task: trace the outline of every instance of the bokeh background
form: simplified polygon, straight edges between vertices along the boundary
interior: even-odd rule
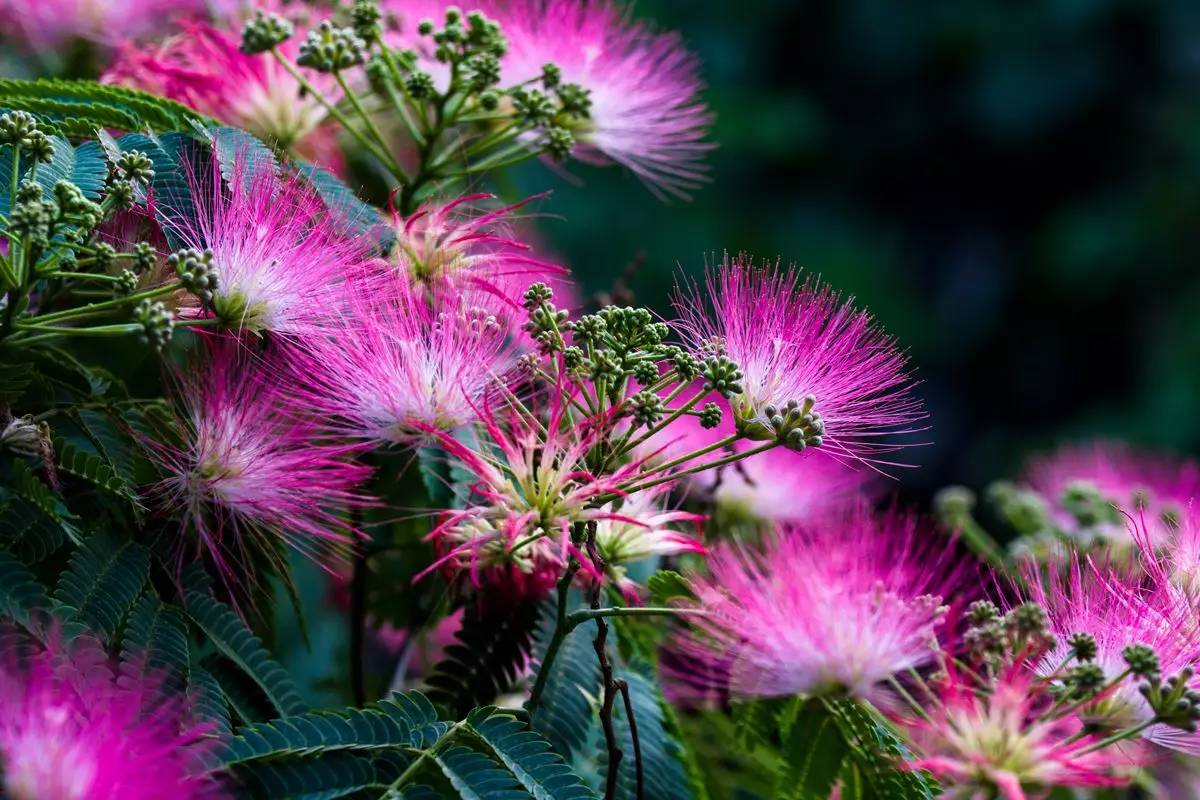
[[[982,484],[1015,471],[1027,454],[1065,440],[1103,433],[1190,455],[1200,443],[1200,2],[1135,0],[761,0],[638,0],[634,13],[680,33],[702,62],[708,100],[716,114],[711,182],[688,203],[661,204],[620,171],[572,168],[579,185],[564,185],[536,164],[516,175],[515,194],[557,187],[543,208],[542,234],[592,292],[608,290],[632,264],[640,264],[629,283],[639,300],[663,309],[676,271],[701,272],[706,254],[742,250],[800,265],[858,298],[910,350],[931,415],[930,445],[905,454],[922,468],[900,474],[902,496],[920,502],[945,483]]]

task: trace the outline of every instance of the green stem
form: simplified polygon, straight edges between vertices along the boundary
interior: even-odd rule
[[[109,301],[87,305],[48,314],[37,317],[37,324],[81,319],[119,309],[127,305],[167,294],[180,288],[182,284],[170,283]]]
[[[419,756],[411,763],[389,787],[387,794],[399,789],[413,778],[428,759],[437,755],[458,733],[467,724],[465,720],[454,723],[432,747],[421,751]]]
[[[722,458],[669,474],[641,484],[620,486],[619,489],[625,494],[631,494],[675,480],[682,476],[715,469],[772,449],[780,444],[776,441],[771,441],[752,449],[731,454]],[[605,496],[607,503],[621,495],[611,494]]]
[[[1134,727],[1113,734],[1095,743],[1074,755],[1078,756],[1085,755],[1105,748],[1119,742],[1136,736],[1159,721],[1157,716]]]
[[[88,273],[61,271],[47,273],[42,276],[47,279],[65,279],[94,280],[115,283],[120,282],[120,277],[101,273]]]
[[[102,326],[91,328],[24,328],[22,329],[36,331],[37,335],[9,340],[9,344],[15,347],[28,345],[59,338],[73,336],[96,337],[107,337],[122,336],[138,332],[143,330],[143,326],[132,323],[118,325]]]
[[[340,71],[334,71],[334,76],[344,95],[353,107],[371,135],[377,142],[381,152],[386,153],[388,159],[385,163],[401,183],[407,183],[409,179],[405,171],[388,149],[387,143],[374,121],[361,104],[355,92],[353,92],[342,76]]]
[[[537,676],[526,705],[526,710],[531,719],[540,705],[542,695],[553,664],[569,631],[567,607],[570,587],[575,575],[581,567],[578,561],[571,559],[567,568],[559,579],[557,587],[558,591],[555,628],[539,667]]]

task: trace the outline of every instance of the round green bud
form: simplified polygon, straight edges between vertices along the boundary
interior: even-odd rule
[[[291,22],[276,14],[265,14],[259,9],[253,18],[246,22],[242,30],[241,52],[251,55],[270,51],[293,35],[294,28]]]

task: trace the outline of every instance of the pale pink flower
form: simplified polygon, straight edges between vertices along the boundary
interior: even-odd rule
[[[704,516],[680,510],[669,510],[663,507],[667,486],[644,490],[622,500],[619,506],[615,502],[603,507],[613,515],[597,523],[596,540],[597,550],[604,562],[608,575],[629,601],[635,602],[639,599],[638,585],[628,576],[627,565],[657,556],[667,556],[688,553],[705,554],[707,549],[698,537]],[[677,528],[682,523],[691,524],[697,536],[688,535]]]
[[[431,304],[425,291],[392,279],[378,283],[373,294],[362,293],[351,297],[347,313],[330,328],[330,335],[296,342],[293,366],[307,402],[332,418],[330,423],[350,437],[377,443],[409,443],[430,437],[432,431],[450,431],[478,419],[487,394],[502,389],[513,364],[513,351],[508,340],[508,323],[476,305],[480,292],[439,298]]]
[[[673,303],[680,318],[676,326],[699,355],[723,355],[734,361],[743,373],[740,392],[731,399],[737,430],[753,439],[776,439],[785,443],[801,433],[799,446],[818,443],[837,459],[881,463],[880,456],[901,446],[881,441],[881,437],[914,432],[913,426],[925,416],[920,400],[912,395],[913,382],[907,371],[906,358],[866,311],[859,311],[822,283],[809,279],[801,283],[797,271],[768,264],[756,266],[750,257],[726,258],[718,269],[708,272],[705,291],[694,285],[679,288]]]
[[[137,88],[175,100],[213,118],[246,131],[338,172],[343,159],[337,143],[337,127],[329,124],[327,109],[268,53],[248,54],[241,52],[240,20],[235,16],[223,27],[199,21],[183,21],[179,32],[156,45],[125,43],[112,67],[101,77],[103,82]],[[337,103],[342,93],[333,77],[311,72],[308,77],[326,97]],[[294,37],[279,46],[284,55],[295,60],[299,37]]]
[[[945,798],[1022,800],[1042,796],[1053,787],[1080,788],[1124,785],[1129,779],[1121,773],[1133,766],[1128,752],[1111,748],[1088,751],[1101,737],[1085,733],[1081,720],[1073,714],[1056,716],[1048,712],[1056,698],[1040,686],[1028,666],[1020,663],[1005,668],[994,682],[983,688],[975,679],[950,667],[947,676],[933,684],[924,714],[898,721],[916,752],[910,768],[927,770],[942,782]]]
[[[343,554],[359,535],[345,519],[347,508],[369,502],[358,490],[371,470],[350,460],[361,448],[330,438],[324,423],[313,418],[294,387],[284,378],[286,354],[275,352],[259,357],[239,350],[239,344],[221,343],[209,346],[178,378],[175,402],[180,442],[149,442],[149,452],[166,476],[157,489],[168,508],[181,514],[186,532],[195,536],[196,549],[209,555],[225,579],[233,579],[237,565],[244,565],[250,552],[274,552],[273,539],[281,540],[317,560]]]
[[[1076,633],[1090,634],[1096,640],[1097,652],[1094,661],[1111,681],[1128,669],[1122,652],[1127,645],[1146,645],[1156,652],[1163,677],[1171,677],[1200,659],[1200,638],[1194,611],[1165,585],[1147,584],[1137,576],[1129,577],[1129,569],[1081,565],[1077,557],[1064,567],[1049,566],[1042,574],[1033,566],[1025,568],[1029,599],[1045,609],[1058,643],[1032,665],[1039,674],[1049,678],[1072,656],[1068,637]],[[1125,681],[1080,712],[1085,721],[1113,730],[1137,726],[1154,717],[1154,712],[1132,681]],[[1151,726],[1140,734],[1145,741],[1172,749],[1200,755],[1200,734],[1186,732],[1178,728],[1160,724]]]
[[[709,471],[692,474],[683,479],[693,491],[713,499],[726,513],[780,522],[800,522],[852,504],[858,497],[875,495],[877,474],[870,470],[856,468],[817,449],[802,453],[780,447],[748,457],[721,469],[719,474]],[[735,432],[729,403],[713,392],[697,408],[708,402],[715,402],[722,410],[722,421],[716,428],[706,430],[695,416],[683,415],[638,449],[653,461],[680,458],[716,443]],[[729,446],[729,452],[743,452],[757,446],[755,442],[739,441]],[[723,455],[718,452],[681,464],[681,468]]]
[[[629,516],[595,504],[609,494],[621,495],[620,486],[637,472],[641,464],[632,462],[600,475],[587,468],[587,456],[598,441],[598,433],[570,423],[564,416],[565,401],[551,397],[548,419],[539,420],[511,404],[484,409],[479,441],[470,446],[459,437],[441,433],[439,442],[453,460],[453,468],[465,470],[471,477],[465,508],[446,511],[430,536],[441,555],[421,576],[440,569],[450,577],[466,576],[475,587],[488,582],[506,584],[534,597],[550,589],[574,553],[587,571],[591,562],[571,538],[573,523],[630,520]]]
[[[480,193],[460,197],[447,202],[430,202],[405,218],[392,206],[392,226],[397,236],[390,260],[400,274],[415,286],[441,291],[449,288],[456,291],[481,290],[492,295],[509,309],[520,310],[523,292],[535,281],[554,283],[566,273],[566,269],[532,256],[530,247],[517,238],[510,221],[517,211],[541,196],[503,207],[488,208],[480,203],[495,200],[493,195]]]
[[[1113,507],[1145,521],[1146,532],[1157,546],[1165,540],[1192,499],[1200,494],[1200,467],[1195,462],[1179,460],[1168,455],[1137,451],[1120,442],[1099,440],[1088,443],[1064,446],[1052,454],[1033,459],[1025,471],[1024,482],[1053,504],[1055,521],[1069,534],[1088,539],[1096,537],[1127,545],[1131,543],[1131,528],[1126,517],[1116,513],[1086,529],[1063,505],[1070,492],[1082,490],[1096,492]]]
[[[191,800],[226,796],[200,764],[206,731],[187,722],[182,701],[156,690],[152,681],[119,679],[106,665],[100,645],[84,637],[66,645],[53,643],[50,649],[16,661],[10,653],[0,667],[0,762],[4,766],[0,786],[5,797],[21,800],[152,800],[165,797]]]
[[[709,575],[691,580],[696,595],[694,633],[680,641],[678,649],[687,660],[705,667],[697,672],[710,687],[744,698],[847,692],[858,698],[879,699],[883,683],[896,674],[932,663],[938,652],[937,636],[948,607],[943,603],[961,600],[967,592],[959,579],[963,568],[952,541],[940,539],[914,516],[893,512],[875,516],[863,502],[842,515],[830,515],[807,525],[781,528],[759,550],[733,544],[716,549],[709,557]],[[675,676],[686,684],[690,676]]]
[[[660,34],[631,19],[627,10],[607,0],[585,3],[574,0],[511,0],[495,3],[495,14],[510,45],[502,61],[502,84],[510,86],[538,79],[549,61],[560,67],[562,83],[577,84],[588,92],[590,106],[587,118],[567,121],[578,144],[577,157],[595,163],[615,162],[634,172],[655,194],[684,197],[705,180],[706,169],[701,160],[713,146],[704,139],[713,117],[698,97],[701,88],[696,60],[675,34]]]
[[[297,178],[277,175],[269,165],[254,165],[240,152],[234,155],[229,181],[221,176],[219,159],[214,157],[207,175],[187,174],[194,210],[169,197],[162,203],[163,227],[186,247],[199,251],[211,251],[217,285],[212,304],[218,316],[228,325],[255,333],[268,332],[296,337],[318,336],[343,312],[349,292],[368,277],[363,243],[342,236],[317,192]],[[205,313],[192,295],[188,295],[192,307],[183,313],[201,317]]]
[[[209,0],[124,0],[118,3],[111,0],[0,0],[0,37],[16,40],[35,52],[45,53],[65,46],[73,40],[84,40],[110,47],[125,39],[138,38],[168,29],[174,20],[206,13],[215,5],[228,7],[231,3],[226,0],[215,4]]]

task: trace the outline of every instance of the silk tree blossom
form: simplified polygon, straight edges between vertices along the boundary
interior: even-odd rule
[[[881,685],[896,674],[931,664],[940,653],[937,637],[947,611],[946,601],[962,599],[966,592],[952,542],[935,538],[916,517],[894,511],[875,516],[863,502],[843,514],[828,516],[805,525],[780,528],[757,550],[734,544],[718,548],[709,556],[709,576],[694,578],[691,584],[696,596],[693,632],[677,644],[685,662],[704,667],[695,671],[708,686],[741,698],[841,693],[872,700],[888,699]],[[677,675],[686,686],[691,676]]]
[[[579,159],[594,163],[616,162],[636,174],[654,194],[684,197],[707,178],[702,159],[713,146],[704,139],[713,117],[697,96],[701,88],[696,60],[675,34],[660,34],[631,19],[626,9],[606,0],[581,4],[575,0],[510,0],[496,4],[495,14],[510,45],[502,63],[502,82],[508,86],[541,80],[546,63],[558,66],[562,84],[574,84],[586,91],[586,116],[574,116],[556,121],[572,129]]]
[[[307,403],[331,417],[331,424],[350,437],[378,444],[416,442],[476,421],[489,394],[503,390],[514,359],[505,322],[475,304],[483,299],[480,292],[437,298],[432,304],[423,292],[391,278],[378,284],[374,294],[359,293],[351,298],[348,312],[330,330],[330,335],[296,342],[293,366]]]
[[[614,503],[605,507],[613,515],[597,523],[596,546],[610,578],[631,603],[639,600],[638,585],[628,576],[627,565],[656,556],[678,555],[684,553],[707,554],[707,549],[699,538],[682,533],[675,526],[681,523],[691,523],[698,533],[704,516],[680,510],[668,510],[663,507],[665,486],[639,492],[623,500],[619,507]]]
[[[688,476],[684,479],[694,492],[713,499],[725,514],[740,517],[746,516],[775,522],[800,522],[853,504],[857,498],[875,495],[876,473],[843,462],[817,449],[811,452],[799,453],[782,447],[755,454],[722,469],[719,474],[704,472]],[[711,429],[704,428],[696,416],[682,416],[639,449],[650,461],[680,458],[719,442],[734,433],[735,428],[728,402],[713,392],[703,403],[715,402],[722,412],[721,424]],[[754,442],[738,441],[728,446],[729,452],[744,452],[756,446]],[[693,465],[694,461],[681,464],[681,468]]]
[[[881,441],[881,437],[914,432],[913,426],[926,416],[920,401],[911,394],[914,384],[907,371],[905,356],[865,311],[859,311],[824,284],[808,279],[801,282],[797,270],[766,264],[757,267],[749,256],[740,255],[708,273],[704,292],[694,284],[677,289],[674,304],[680,319],[676,325],[699,356],[725,355],[741,369],[740,390],[731,400],[736,430],[753,439],[774,439],[797,450],[818,443],[838,459],[882,463],[879,457],[900,447]]]
[[[590,560],[572,540],[573,523],[632,522],[632,516],[596,505],[605,495],[621,495],[620,485],[638,471],[640,464],[634,461],[607,473],[595,473],[587,467],[587,456],[599,440],[599,433],[570,423],[564,416],[565,402],[555,394],[550,400],[550,411],[544,423],[513,403],[483,410],[481,438],[472,447],[452,435],[439,434],[439,442],[455,463],[472,476],[466,508],[447,511],[429,536],[441,555],[419,577],[440,569],[452,579],[465,576],[474,585],[505,584],[535,598],[549,590],[574,554],[587,570]],[[648,530],[654,523],[638,520]]]
[[[270,164],[252,164],[243,151],[233,155],[228,182],[222,177],[219,158],[214,157],[207,175],[188,174],[194,209],[166,206],[163,225],[217,278],[211,308],[226,325],[256,333],[268,332],[293,337],[317,337],[343,312],[348,294],[369,276],[362,243],[342,237],[316,190],[297,178],[277,175]],[[184,315],[203,316],[209,312],[191,294]]]
[[[165,797],[194,800],[227,796],[201,766],[207,730],[187,722],[182,701],[160,692],[151,679],[116,677],[104,662],[105,655],[99,643],[83,637],[66,645],[58,643],[17,663],[10,652],[0,666],[0,761],[4,767],[0,783],[3,796],[16,800],[148,800]]]
[[[330,437],[324,422],[313,417],[299,394],[282,376],[286,373],[278,351],[258,358],[240,351],[235,343],[212,344],[178,379],[175,403],[181,442],[151,442],[148,450],[166,476],[157,489],[165,505],[183,516],[185,532],[195,537],[196,550],[209,556],[225,580],[231,580],[253,551],[273,552],[272,540],[281,540],[320,562],[343,554],[359,535],[345,519],[345,509],[369,502],[358,490],[371,471],[351,460],[362,448]]]
[[[1200,467],[1195,462],[1176,459],[1166,455],[1138,451],[1118,442],[1098,440],[1088,443],[1064,446],[1054,453],[1033,460],[1026,469],[1023,482],[1044,496],[1054,507],[1054,520],[1068,534],[1085,544],[1097,539],[1128,546],[1132,544],[1130,517],[1144,521],[1145,532],[1156,547],[1164,544],[1193,499],[1200,495]]]
[[[137,88],[170,98],[230,125],[238,127],[338,172],[342,162],[335,127],[329,124],[326,108],[269,53],[247,54],[240,51],[241,37],[237,16],[231,17],[227,28],[200,21],[183,21],[179,32],[156,45],[125,43],[112,67],[101,77],[103,82]],[[333,77],[316,72],[306,77],[333,103],[340,98],[341,90]],[[295,36],[279,46],[283,54],[294,61],[299,44]]]
[[[139,38],[165,30],[174,20],[207,13],[215,7],[229,7],[234,4],[225,0],[215,3],[210,0],[127,0],[118,3],[111,0],[1,0],[0,5],[0,26],[5,38],[19,41],[35,53],[46,53],[63,47],[73,40],[84,40],[108,47],[114,46],[123,38]]]
[[[1174,676],[1200,659],[1200,635],[1193,610],[1165,585],[1145,585],[1140,576],[1128,577],[1129,570],[1083,565],[1075,558],[1064,570],[1052,566],[1041,576],[1031,567],[1026,567],[1026,579],[1031,599],[1045,609],[1058,643],[1032,665],[1040,675],[1049,677],[1071,658],[1072,648],[1068,638],[1074,634],[1088,634],[1096,640],[1096,653],[1093,662],[1102,669],[1108,681],[1115,680],[1129,668],[1123,652],[1127,645],[1145,645],[1155,652],[1163,676]],[[1084,720],[1099,729],[1134,728],[1155,718],[1155,712],[1135,684],[1126,680],[1080,713]],[[1163,724],[1153,724],[1141,732],[1141,739],[1156,745],[1193,754],[1200,754],[1200,735]]]
[[[567,272],[563,268],[534,257],[529,246],[516,238],[510,220],[514,213],[542,195],[506,207],[486,208],[480,203],[493,200],[493,195],[478,193],[460,197],[444,203],[430,202],[405,218],[392,205],[392,225],[397,237],[391,259],[399,273],[415,286],[441,291],[448,288],[458,291],[481,290],[491,294],[512,309],[519,309],[523,292],[530,284],[538,281],[552,282]]]
[[[1125,785],[1135,764],[1127,750],[1091,749],[1099,741],[1074,714],[1056,715],[1047,713],[1056,699],[1037,685],[1035,676],[1023,662],[1008,666],[989,687],[981,687],[977,680],[951,667],[946,677],[934,683],[923,714],[899,720],[900,728],[916,751],[910,768],[927,770],[941,781],[946,797],[973,800],[988,797],[1017,800],[1041,796],[1053,787],[1084,788]]]

